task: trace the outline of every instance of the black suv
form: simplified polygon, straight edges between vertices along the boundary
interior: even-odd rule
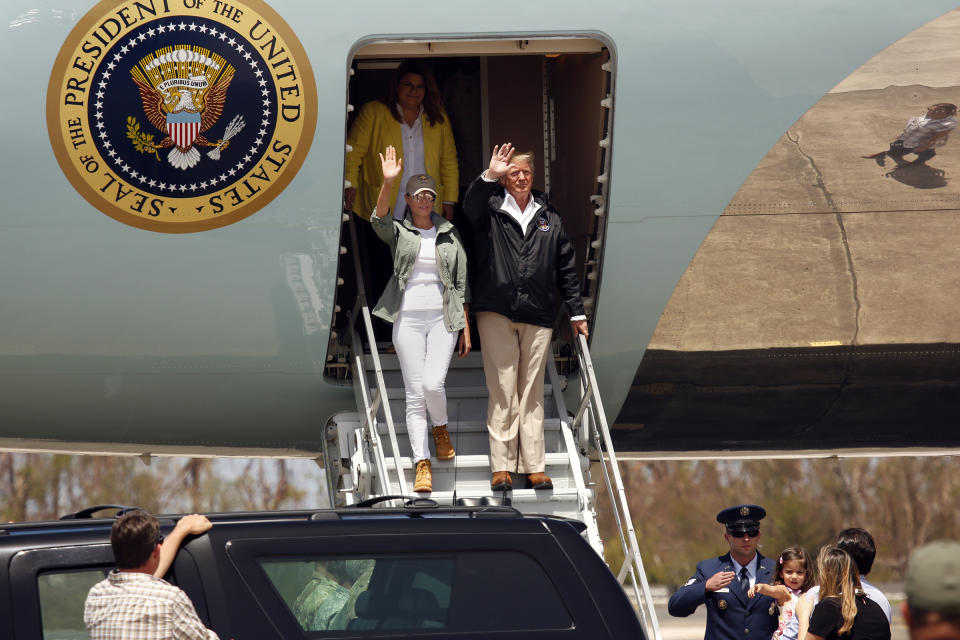
[[[510,507],[438,507],[430,501],[412,501],[400,507],[366,506],[333,510],[210,514],[214,526],[208,533],[185,541],[167,578],[187,593],[204,623],[224,640],[370,637],[439,638],[616,638],[645,639],[644,631],[626,595],[604,563],[580,535],[583,523],[559,518],[525,516]],[[0,637],[21,640],[87,639],[82,612],[87,591],[113,567],[109,536],[113,518],[94,518],[99,506],[57,521],[0,525]],[[159,516],[164,534],[172,530],[177,516]]]

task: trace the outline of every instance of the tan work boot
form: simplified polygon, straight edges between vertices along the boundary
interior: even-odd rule
[[[435,445],[437,459],[442,460],[448,460],[454,458],[456,453],[452,445],[446,425],[433,426],[433,437]]]
[[[512,481],[510,473],[506,471],[500,471],[496,472],[493,472],[491,483],[491,487],[492,491],[507,491],[512,489]]]
[[[553,489],[553,485],[549,476],[542,472],[536,472],[528,475],[528,486],[536,490],[542,490]]]
[[[429,459],[425,459],[417,462],[416,469],[416,478],[414,487],[414,491],[419,493],[424,492],[432,492],[432,482],[431,463]]]

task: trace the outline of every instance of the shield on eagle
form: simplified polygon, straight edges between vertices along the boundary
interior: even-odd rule
[[[200,127],[202,119],[201,113],[190,111],[182,111],[166,114],[166,126],[167,132],[177,147],[183,149],[187,149],[191,147],[200,132]]]

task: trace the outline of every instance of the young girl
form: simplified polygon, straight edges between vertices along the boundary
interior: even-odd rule
[[[789,624],[795,617],[799,598],[813,585],[814,581],[806,553],[802,547],[789,547],[782,552],[777,562],[773,584],[756,583],[746,594],[751,598],[758,594],[773,597],[779,606],[779,618],[778,627],[772,636],[772,640],[796,640],[796,635],[790,634],[791,628],[796,634],[797,624]]]

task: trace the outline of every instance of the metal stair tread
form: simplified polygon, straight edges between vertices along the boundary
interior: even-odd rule
[[[450,421],[447,426],[451,439],[455,439],[457,433],[465,434],[470,433],[487,432],[487,426],[485,421],[477,420],[460,420],[456,421]],[[552,432],[561,430],[561,420],[558,418],[544,418],[544,432]],[[397,420],[398,416],[394,416],[394,428],[397,435],[406,434],[406,423],[401,419]],[[385,436],[388,432],[388,428],[385,420],[381,418],[377,422],[377,428],[378,432],[381,436]]]
[[[447,385],[445,389],[447,398],[473,398],[487,400],[488,394],[486,386],[451,386]],[[387,387],[387,397],[392,400],[405,400],[405,391],[403,387]],[[545,396],[549,397],[552,393],[552,385],[545,383],[544,390]]]
[[[473,351],[464,358],[452,358],[450,365],[450,369],[477,369],[482,370],[483,366],[481,356],[479,351]],[[380,352],[379,357],[382,370],[399,370],[399,357],[394,353],[386,353]],[[369,372],[373,370],[373,361],[372,357],[369,353],[365,353],[363,357],[364,368]]]
[[[518,489],[513,489],[507,492],[507,497],[512,498],[514,503],[521,502],[525,503],[538,502],[545,503],[549,502],[574,501],[578,499],[579,493],[577,489],[573,487],[567,488],[556,488],[552,490]],[[420,494],[414,494],[420,497],[427,497],[437,502],[441,505],[452,505],[454,491],[444,490]],[[458,490],[456,494],[458,498],[500,497],[501,492],[495,492],[491,490],[481,491]]]
[[[490,461],[488,454],[458,454],[454,459],[441,461],[431,457],[431,467],[434,474],[482,468],[489,469]],[[569,467],[569,457],[567,453],[545,453],[545,463],[547,467]],[[413,471],[412,458],[408,456],[400,456],[401,467],[406,471]],[[395,468],[395,460],[393,455],[385,454],[387,467],[391,470]]]

